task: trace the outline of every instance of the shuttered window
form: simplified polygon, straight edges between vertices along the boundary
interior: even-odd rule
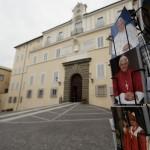
[[[105,71],[104,64],[98,64],[97,67],[97,79],[104,79],[105,75]]]
[[[97,40],[98,48],[102,48],[104,45],[103,41],[103,37],[98,37]]]

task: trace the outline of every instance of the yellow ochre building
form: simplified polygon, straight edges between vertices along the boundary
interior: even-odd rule
[[[110,44],[107,38],[110,34],[110,28],[120,13],[124,6],[129,9],[132,9],[132,0],[123,0],[91,12],[86,12],[87,4],[78,3],[72,10],[73,15],[71,20],[68,21],[55,27],[43,32],[42,35],[24,43],[17,45],[15,58],[9,89],[9,94],[7,108],[11,108],[14,110],[21,110],[30,108],[56,104],[64,102],[82,102],[107,108],[109,108],[112,104],[111,96],[112,92],[111,72],[109,64],[110,54]]]

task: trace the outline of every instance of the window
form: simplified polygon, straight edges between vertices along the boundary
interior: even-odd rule
[[[60,57],[60,49],[56,49],[56,58]]]
[[[36,64],[37,57],[35,55],[33,58],[33,64]]]
[[[27,90],[27,96],[25,97],[30,98],[32,97],[32,90]]]
[[[47,38],[47,45],[51,44],[51,37],[49,35]]]
[[[8,93],[8,89],[6,88],[4,92],[4,93]]]
[[[76,23],[75,24],[75,29],[79,30],[80,29],[82,28],[82,22],[81,21]]]
[[[95,39],[90,39],[88,40],[83,43],[84,45],[82,49],[86,51],[86,50],[90,50],[96,48],[96,44]]]
[[[102,17],[100,17],[98,18],[97,19],[96,27],[100,28],[98,27],[103,27],[104,25],[104,18]]]
[[[0,74],[0,81],[3,81],[4,79],[4,75]]]
[[[16,86],[16,90],[18,90],[19,86],[19,82],[17,82]]]
[[[44,56],[44,61],[47,61],[48,55],[48,53],[45,53]]]
[[[98,48],[102,48],[103,46],[103,37],[98,37],[97,40]]]
[[[34,76],[31,76],[30,78],[29,85],[32,86],[34,81]]]
[[[14,97],[13,102],[14,103],[18,102],[17,101],[17,97]]]
[[[59,32],[58,34],[57,41],[59,41],[63,39],[63,32]]]
[[[39,89],[38,92],[38,98],[42,98],[44,94],[44,90],[43,89]]]
[[[8,103],[12,103],[12,97],[9,97],[8,102]]]
[[[53,82],[56,83],[57,82],[59,77],[59,73],[58,72],[54,72],[53,77]]]
[[[105,75],[104,68],[104,64],[98,64],[97,67],[97,79],[104,79]]]
[[[105,85],[97,85],[96,88],[95,93],[96,91],[96,96],[99,97],[106,97],[107,95],[107,86]]]
[[[41,85],[43,85],[45,80],[45,74],[43,73],[42,72],[40,81]]]
[[[50,93],[51,95],[51,97],[57,97],[57,90],[58,89],[55,88],[51,89]]]

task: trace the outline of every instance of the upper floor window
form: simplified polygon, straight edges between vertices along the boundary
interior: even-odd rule
[[[60,57],[60,49],[56,49],[56,58]]]
[[[37,60],[37,57],[35,55],[33,58],[33,64],[36,64]]]
[[[48,45],[51,44],[51,37],[49,35],[47,38],[47,43]]]
[[[105,71],[104,64],[98,64],[97,67],[97,79],[101,79],[100,80],[104,79],[105,75]]]
[[[103,41],[103,37],[98,37],[97,40],[98,48],[102,48],[104,45]]]
[[[40,81],[41,85],[43,85],[45,81],[45,74],[43,73],[42,72]]]
[[[0,81],[3,81],[4,79],[4,75],[0,74]]]
[[[31,76],[30,78],[29,85],[32,86],[33,85],[34,77],[35,76]]]
[[[44,61],[47,61],[48,57],[48,53],[45,53],[44,56]]]
[[[58,72],[54,72],[53,75],[53,82],[56,83],[57,82],[59,77],[59,73]]]
[[[104,25],[104,18],[102,17],[101,17],[97,18],[96,28],[97,27],[103,27]]]
[[[16,90],[20,89],[19,88],[19,82],[17,82],[16,86]]]
[[[81,21],[76,23],[75,24],[75,29],[77,29],[77,30],[82,28],[82,22]]]
[[[57,41],[59,41],[63,39],[63,32],[59,32],[58,34]]]

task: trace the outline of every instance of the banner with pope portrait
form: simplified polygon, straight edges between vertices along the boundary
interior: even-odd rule
[[[114,102],[112,102],[116,105],[127,105],[140,104],[149,103],[148,99],[147,98],[146,87],[146,83],[144,75],[144,71],[142,62],[140,54],[139,49],[135,48],[133,50],[125,52],[125,53],[116,57],[111,59],[110,62],[112,75],[113,91],[113,97]]]
[[[112,48],[111,53],[112,57],[114,57],[124,53],[125,52],[129,50],[131,50],[136,47],[139,43],[138,38],[138,34],[135,26],[128,11],[127,11],[125,7],[124,8],[115,23],[111,28],[112,45]]]
[[[150,148],[150,136],[149,138],[150,131],[149,126],[150,128],[150,121],[148,117],[148,115],[147,108],[143,106],[137,106],[133,107],[112,107],[112,113],[115,127],[116,143],[117,150],[149,150]]]

